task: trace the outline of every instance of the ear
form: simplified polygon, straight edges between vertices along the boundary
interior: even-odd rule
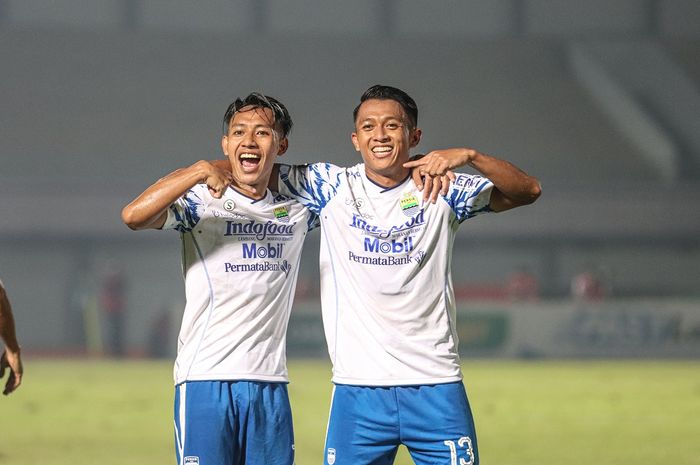
[[[279,148],[278,151],[277,156],[282,156],[287,151],[288,147],[288,140],[285,136],[280,142]]]
[[[409,137],[410,144],[409,147],[412,148],[416,147],[419,143],[422,135],[422,130],[418,128],[414,128],[416,129],[413,129]]]
[[[221,142],[222,150],[225,156],[228,157],[228,149],[227,145],[228,139],[226,135],[225,134],[222,138]]]
[[[359,143],[358,141],[357,134],[354,132],[352,132],[351,135],[351,140],[356,151],[360,151]]]

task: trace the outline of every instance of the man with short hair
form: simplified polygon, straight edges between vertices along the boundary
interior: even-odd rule
[[[175,408],[175,428],[178,463],[210,465],[293,465],[294,445],[291,413],[287,391],[286,332],[299,266],[299,260],[306,233],[317,225],[317,217],[296,201],[270,192],[267,187],[273,164],[287,150],[292,121],[286,108],[274,98],[255,93],[231,103],[224,116],[222,149],[229,162],[225,171],[204,160],[176,171],[159,180],[123,209],[122,220],[132,229],[175,229],[181,234],[186,300],[174,371],[176,387]]]
[[[8,395],[16,390],[20,385],[22,381],[23,371],[23,367],[20,354],[21,350],[16,335],[14,319],[10,302],[5,289],[3,282],[0,280],[0,339],[4,343],[5,347],[0,357],[0,380],[4,377],[6,369],[8,372],[8,377],[2,394]]]
[[[373,86],[365,92],[354,112],[353,144],[364,162],[346,169],[322,162],[303,166],[279,165],[279,192],[294,198],[320,216],[322,228],[320,262],[322,312],[327,343],[333,367],[334,388],[326,441],[325,464],[386,465],[393,463],[399,445],[404,443],[417,465],[450,464],[477,465],[478,451],[473,419],[462,380],[456,326],[456,308],[451,276],[451,253],[459,224],[482,213],[498,212],[534,202],[541,195],[538,181],[505,161],[465,148],[434,151],[417,160],[409,161],[410,152],[421,140],[416,102],[403,91],[389,86]],[[421,202],[422,193],[409,174],[412,168],[432,180],[466,164],[483,175],[456,174],[446,193],[435,203]]]

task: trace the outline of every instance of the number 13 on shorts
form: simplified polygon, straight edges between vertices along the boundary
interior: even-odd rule
[[[445,440],[444,444],[450,448],[451,458],[451,465],[474,465],[474,453],[471,439],[465,436],[460,438],[457,442],[450,440]],[[458,455],[465,455],[468,459],[460,456]]]

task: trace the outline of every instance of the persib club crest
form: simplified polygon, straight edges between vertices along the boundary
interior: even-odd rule
[[[415,215],[419,211],[420,207],[417,199],[411,192],[406,192],[400,200],[400,204],[402,211],[406,216],[411,217]]]
[[[327,461],[329,465],[333,465],[335,463],[336,457],[336,450],[333,448],[328,448],[327,453]]]
[[[282,206],[283,207],[277,207],[274,209],[274,213],[275,217],[277,220],[285,223],[289,223],[289,216],[288,211],[286,207]]]
[[[199,457],[197,456],[186,456],[183,461],[183,465],[198,465],[200,464]]]

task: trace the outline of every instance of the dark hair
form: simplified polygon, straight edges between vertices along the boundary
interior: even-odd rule
[[[414,100],[406,93],[398,88],[382,85],[374,85],[365,91],[361,97],[360,102],[355,108],[353,112],[353,121],[357,121],[357,116],[359,109],[363,102],[370,99],[393,100],[399,103],[408,117],[409,121],[413,128],[417,127],[418,113],[418,109]]]
[[[223,132],[225,136],[228,133],[229,125],[235,114],[245,107],[260,108],[267,108],[272,111],[274,119],[273,123],[282,131],[283,138],[288,136],[293,125],[291,117],[285,106],[275,98],[261,94],[262,93],[253,92],[243,99],[238,98],[232,103],[228,107],[223,118]]]

